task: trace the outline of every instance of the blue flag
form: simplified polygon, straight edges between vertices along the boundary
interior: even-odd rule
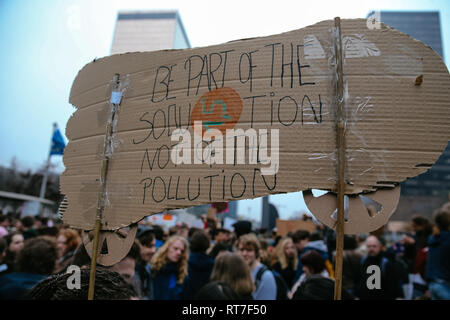
[[[50,155],[63,155],[65,146],[65,143],[63,138],[59,130],[60,129],[56,129],[53,135],[52,140],[52,147],[51,145]]]

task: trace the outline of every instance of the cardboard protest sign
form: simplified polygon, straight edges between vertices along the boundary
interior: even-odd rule
[[[110,157],[105,194],[102,230],[114,230],[125,227],[149,215],[171,209],[312,189],[336,190],[336,165],[333,21],[329,20],[298,30],[272,36],[243,40],[202,48],[119,54],[96,60],[86,65],[78,74],[71,89],[70,101],[77,109],[66,125],[66,134],[69,139],[63,158],[66,169],[61,178],[61,192],[67,196],[68,207],[62,219],[74,228],[92,230],[96,213],[98,195],[102,187],[100,176],[106,125],[111,106],[110,99],[122,94],[117,116],[113,122],[114,132],[107,152]],[[413,177],[429,169],[447,145],[450,134],[450,80],[447,68],[440,57],[429,47],[382,23],[379,29],[368,29],[364,19],[341,20],[344,61],[346,125],[346,194],[357,195],[385,188],[390,190],[409,177]],[[398,191],[392,196],[381,196],[377,199],[392,211]],[[112,93],[112,78],[119,73],[120,89]],[[327,216],[331,215],[333,208],[325,206]],[[361,225],[371,225],[370,219],[366,218]]]

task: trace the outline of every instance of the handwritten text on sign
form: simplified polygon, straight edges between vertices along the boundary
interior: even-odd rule
[[[321,93],[311,97],[307,89],[316,85],[314,81],[302,79],[302,73],[311,66],[303,62],[303,44],[287,43],[270,43],[257,50],[242,52],[231,50],[189,56],[180,64],[161,65],[157,69],[152,84],[149,110],[141,114],[139,119],[148,129],[145,136],[133,137],[132,144],[145,145],[140,168],[142,191],[142,204],[153,202],[158,203],[168,200],[195,201],[201,194],[206,193],[210,201],[254,197],[257,184],[262,184],[270,191],[276,192],[277,182],[277,173],[280,168],[279,149],[280,133],[278,128],[301,126],[305,124],[322,124],[323,104]],[[176,176],[160,174],[170,166],[191,165],[194,173]],[[260,65],[256,62],[261,55],[271,58],[271,65]],[[216,169],[217,173],[194,174],[198,168]],[[185,90],[173,90],[173,84],[183,80]],[[243,174],[240,170],[244,166],[253,165],[252,174]],[[276,95],[280,88],[289,94]],[[227,80],[230,72],[235,80]],[[170,138],[170,143],[163,141],[165,136]]]

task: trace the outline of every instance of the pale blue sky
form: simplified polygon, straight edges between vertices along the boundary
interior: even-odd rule
[[[0,35],[2,49],[0,53],[0,165],[9,166],[12,157],[16,156],[20,169],[35,169],[44,163],[47,157],[53,122],[57,122],[63,134],[67,121],[75,109],[67,102],[71,84],[78,71],[93,59],[109,55],[117,13],[122,10],[178,9],[188,36],[193,47],[212,45],[238,39],[275,34],[299,28],[338,16],[342,18],[365,18],[370,10],[413,10],[440,11],[445,60],[448,66],[450,46],[450,1],[313,1],[307,4],[299,1],[173,1],[167,0],[158,5],[153,1],[131,0],[126,1],[112,0],[0,0]],[[271,200],[281,209],[283,218],[289,216],[294,212],[303,210],[302,198],[297,194],[273,196]],[[260,199],[244,201],[240,208],[250,208],[260,213]],[[56,156],[51,160],[59,173],[64,169],[60,156]],[[222,20],[208,18],[219,14]]]

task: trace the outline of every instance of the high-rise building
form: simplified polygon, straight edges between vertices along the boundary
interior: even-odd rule
[[[450,145],[449,143],[443,153],[430,170],[414,178],[408,179],[401,184],[401,195],[398,207],[391,220],[409,221],[414,214],[419,214],[431,218],[433,211],[449,200],[450,184]],[[392,11],[382,11],[378,13],[380,21],[428,45],[442,57],[443,57],[442,33],[439,12],[414,12]],[[373,16],[373,11],[368,16]]]
[[[443,47],[441,33],[440,15],[438,11],[422,12],[416,11],[412,12],[398,11],[380,11],[380,21],[400,31],[409,35],[415,39],[419,40],[428,45],[442,57],[443,57]]]
[[[134,12],[120,12],[117,19],[111,51],[111,54],[139,51],[152,51],[168,49],[179,49],[190,48],[191,46],[178,11],[138,11]]]

